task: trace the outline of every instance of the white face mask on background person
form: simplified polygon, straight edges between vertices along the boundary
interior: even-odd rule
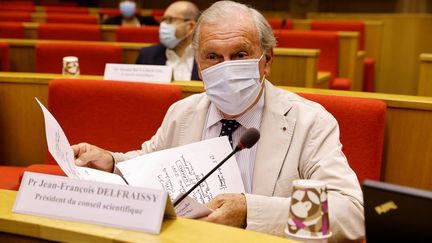
[[[125,2],[120,2],[119,7],[120,7],[120,11],[123,16],[127,18],[129,18],[135,15],[136,9],[136,3],[132,1],[123,1]]]
[[[159,37],[161,44],[170,49],[174,49],[186,36],[179,38],[176,37],[176,26],[172,24],[168,24],[163,22],[160,24],[159,31]]]
[[[259,63],[263,55],[258,59],[237,60],[225,61],[205,69],[201,73],[208,99],[222,112],[228,115],[234,116],[242,113],[255,101],[261,89],[262,83],[265,77],[260,81],[259,67]]]

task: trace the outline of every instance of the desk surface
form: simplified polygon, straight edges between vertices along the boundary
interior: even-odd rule
[[[290,240],[278,237],[210,223],[194,220],[179,218],[172,220],[164,220],[160,235],[155,235],[102,226],[67,221],[43,217],[19,214],[16,214],[11,212],[16,195],[16,191],[0,190],[0,232],[26,236],[55,241],[94,242],[292,242]]]

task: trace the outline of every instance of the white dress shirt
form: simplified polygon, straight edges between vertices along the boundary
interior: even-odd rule
[[[173,80],[190,81],[194,62],[194,52],[192,46],[193,45],[189,45],[185,50],[183,55],[180,57],[177,55],[175,51],[167,48],[165,53],[167,58],[166,65],[167,65],[173,68]]]
[[[233,146],[236,146],[239,141],[242,134],[249,128],[253,127],[259,130],[261,123],[264,104],[264,91],[258,102],[251,110],[240,116],[235,118],[235,120],[242,125],[232,133]],[[235,154],[246,192],[251,194],[252,188],[252,183],[257,146],[255,144],[252,148],[243,150]],[[221,130],[221,124],[220,120],[224,118],[222,114],[213,103],[211,103],[208,111],[202,139],[208,139],[220,136],[219,135]]]

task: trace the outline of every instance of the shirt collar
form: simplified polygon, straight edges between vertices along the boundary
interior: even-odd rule
[[[180,57],[177,54],[174,50],[167,48],[166,49],[166,55],[167,59],[172,60],[177,60],[186,59],[192,57],[193,57],[194,53],[193,49],[191,44],[185,48],[184,54]]]

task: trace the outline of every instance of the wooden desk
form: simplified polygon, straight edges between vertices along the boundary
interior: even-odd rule
[[[160,235],[155,235],[109,227],[80,223],[30,215],[16,214],[11,212],[16,195],[16,191],[0,190],[0,236],[3,242],[15,241],[23,238],[27,240],[38,239],[66,242],[163,242],[171,243],[176,242],[273,242],[294,242],[287,239],[283,238],[226,226],[220,225],[194,220],[180,218],[167,220],[163,222]]]
[[[426,53],[424,53],[420,55],[420,65],[419,80],[417,92],[417,95],[424,96],[432,96],[432,54]]]
[[[284,85],[305,87],[328,88],[329,78],[329,74],[323,73],[318,76],[317,65],[320,51],[311,49],[274,48],[274,58],[270,78],[276,83],[280,85]],[[0,39],[0,41],[6,41],[9,45],[9,50],[10,70],[14,72],[35,72],[35,47],[37,43],[63,43],[71,41],[40,40],[32,39]],[[110,42],[87,42],[90,43],[98,43],[102,45],[116,45],[121,47],[123,51],[122,58],[122,63],[129,64],[134,64],[141,48],[151,44],[145,43],[132,43]]]
[[[432,130],[432,97],[425,97],[346,91],[291,87],[281,87],[294,92],[305,93],[311,93],[347,96],[383,100],[387,105],[386,128],[383,155],[382,179],[387,182],[432,190]],[[0,73],[0,135],[0,163],[7,165],[18,165],[22,166],[43,162],[45,157],[45,136],[42,114],[33,97],[38,97],[43,103],[47,105],[48,83],[51,79],[61,77],[61,75],[24,73]],[[181,82],[177,81],[173,83],[182,87],[184,96],[204,91],[202,82]],[[81,78],[90,78],[101,79],[101,76],[81,76]]]

